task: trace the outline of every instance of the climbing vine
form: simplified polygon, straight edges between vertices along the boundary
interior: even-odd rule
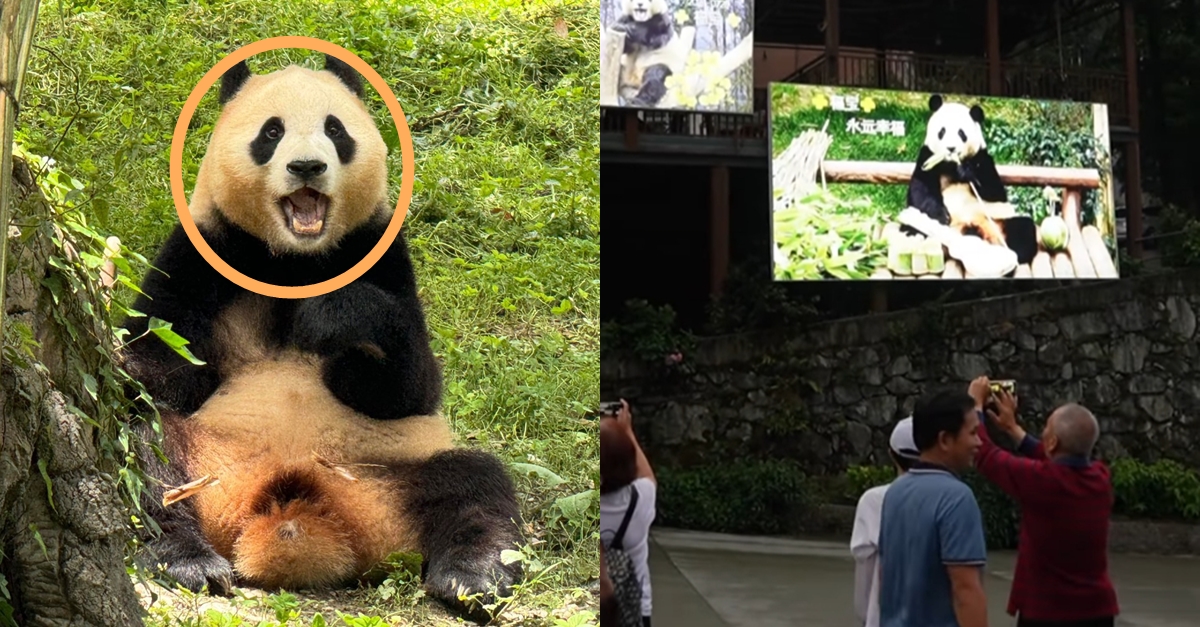
[[[158,532],[156,523],[141,516],[140,498],[147,482],[138,456],[147,450],[165,460],[156,437],[161,435],[161,420],[146,389],[121,366],[120,349],[133,340],[118,326],[124,317],[144,315],[123,304],[140,291],[134,280],[151,266],[144,256],[120,246],[119,240],[101,233],[88,222],[88,205],[93,201],[83,183],[56,167],[54,160],[29,153],[19,142],[14,144],[14,173],[21,172],[13,201],[14,218],[7,232],[10,269],[18,269],[18,260],[35,261],[33,269],[25,268],[50,299],[49,305],[36,312],[53,330],[45,336],[56,339],[52,347],[39,342],[30,324],[11,316],[4,317],[3,361],[49,380],[52,374],[45,362],[52,353],[57,364],[53,386],[64,392],[69,412],[91,427],[98,468],[111,477],[130,512],[130,528],[146,525]],[[185,340],[172,332],[169,324],[152,320],[150,332],[193,361]],[[144,442],[136,426],[139,421],[149,425],[157,441]],[[49,487],[51,483],[43,461],[38,468]],[[113,279],[108,286],[100,279],[105,269]],[[136,550],[136,540],[131,539],[127,555]]]

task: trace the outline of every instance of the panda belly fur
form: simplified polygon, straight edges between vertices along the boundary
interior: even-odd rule
[[[165,441],[172,443],[167,455],[182,465],[190,477],[212,477],[219,481],[192,496],[203,533],[219,554],[229,560],[245,583],[266,589],[331,587],[347,584],[396,551],[420,550],[417,532],[408,522],[406,487],[414,466],[454,447],[452,431],[441,416],[414,416],[395,421],[373,420],[345,406],[332,395],[321,379],[319,358],[294,349],[272,353],[256,335],[265,310],[261,297],[248,297],[228,309],[217,330],[227,349],[222,365],[234,373],[192,416],[164,415]]]
[[[976,195],[969,183],[955,181],[947,175],[941,175],[941,190],[943,201],[950,216],[951,226],[966,234],[976,234],[990,243],[1007,247],[1007,242],[1003,225],[996,220],[1005,220],[1016,215],[1011,204],[981,201]]]
[[[323,387],[314,359],[297,353],[248,366],[191,417],[164,416],[167,439],[178,446],[171,452],[192,477],[212,476],[220,482],[192,496],[203,532],[219,554],[228,559],[247,584],[267,589],[302,589],[346,585],[396,551],[419,550],[416,531],[402,514],[406,506],[405,469],[453,447],[451,431],[440,416],[410,417],[402,421],[373,421],[343,406]],[[344,469],[341,473],[317,460],[324,460]]]

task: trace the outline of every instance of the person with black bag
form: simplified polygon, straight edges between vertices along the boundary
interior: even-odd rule
[[[655,476],[634,434],[628,403],[622,400],[620,409],[615,416],[602,417],[600,428],[601,468],[601,537],[606,574],[611,583],[618,610],[616,620],[611,622],[602,614],[602,622],[623,627],[650,627],[652,608],[651,584],[648,566],[649,544],[649,529],[655,517],[656,491],[657,486]]]

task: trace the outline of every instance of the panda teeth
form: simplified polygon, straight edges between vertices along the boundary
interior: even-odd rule
[[[290,228],[295,234],[309,236],[318,235],[323,231],[324,219],[329,199],[314,191],[306,188],[284,198],[282,204]]]

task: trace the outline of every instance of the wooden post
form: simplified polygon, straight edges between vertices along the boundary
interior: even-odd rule
[[[614,107],[619,105],[618,95],[619,90],[621,58],[626,34],[602,29],[601,36],[601,50],[600,63],[601,85],[599,103],[601,107]]]
[[[826,71],[826,84],[840,85],[840,63],[838,59],[838,52],[840,45],[840,31],[839,0],[825,0],[825,49]]]
[[[1112,143],[1110,130],[1109,105],[1104,103],[1093,103],[1093,130],[1096,141],[1110,154],[1110,170],[1103,176],[1099,190],[1100,200],[1099,204],[1103,214],[1096,217],[1095,225],[1103,236],[1115,238],[1115,206],[1113,186],[1113,180],[1115,173],[1111,166]]]
[[[882,281],[873,281],[871,286],[872,292],[871,308],[870,309],[871,313],[886,313],[888,309],[888,302],[887,283]]]
[[[711,196],[710,201],[711,223],[711,240],[710,249],[711,269],[710,293],[715,296],[721,293],[727,276],[730,256],[730,222],[729,169],[727,165],[716,165],[711,170]]]
[[[626,149],[632,151],[637,150],[638,146],[638,137],[639,133],[638,126],[639,120],[638,115],[638,111],[633,109],[625,109],[625,116],[624,141]]]
[[[1140,129],[1138,93],[1138,63],[1136,45],[1136,27],[1134,7],[1134,0],[1122,0],[1124,43],[1127,88],[1126,93],[1129,124],[1134,133],[1134,138],[1126,144],[1126,207],[1128,215],[1127,230],[1129,252],[1134,259],[1142,257],[1143,245],[1141,240],[1143,233],[1142,197],[1139,130]]]
[[[986,27],[987,56],[989,84],[989,93],[993,96],[1003,96],[1003,87],[999,31],[999,10],[998,6],[999,0],[987,0]]]
[[[6,265],[8,232],[10,217],[9,207],[12,171],[12,148],[17,111],[24,84],[24,75],[32,42],[39,5],[38,0],[3,0],[0,4],[0,341],[2,341],[3,330],[5,283],[8,270]]]

